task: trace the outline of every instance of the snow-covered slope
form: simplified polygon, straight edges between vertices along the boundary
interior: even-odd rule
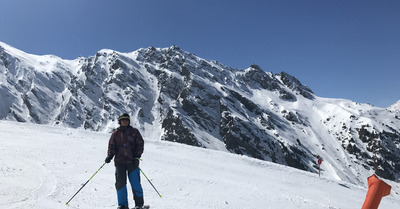
[[[162,195],[161,199],[143,176],[142,179],[146,204],[151,205],[153,209],[258,209],[262,208],[271,209],[279,208],[286,209],[348,209],[361,208],[368,188],[333,179],[323,171],[321,176],[289,167],[238,155],[158,140],[150,140],[151,133],[143,132],[145,140],[145,151],[142,157],[141,167]],[[15,209],[33,208],[38,209],[65,209],[69,208],[100,209],[116,209],[116,193],[114,187],[114,167],[112,163],[103,167],[69,204],[65,204],[104,162],[108,141],[110,134],[44,125],[11,122],[2,120],[0,124],[0,150],[2,157],[0,164],[0,208]],[[385,181],[393,187],[391,195],[382,199],[379,209],[392,209],[400,207],[399,184],[389,181]],[[128,191],[131,205],[133,203],[130,190]]]
[[[364,179],[374,173],[381,177],[400,182],[400,116],[398,112],[341,99],[320,98],[294,77],[284,72],[277,74],[266,72],[256,65],[252,65],[247,69],[232,68],[215,61],[205,60],[174,46],[167,48],[147,48],[128,53],[122,53],[111,50],[101,50],[92,57],[67,60],[51,55],[39,56],[28,54],[0,42],[0,119],[72,127],[106,132],[112,129],[119,114],[126,111],[132,115],[132,123],[141,130],[148,133],[150,139],[171,141],[244,155],[293,167],[314,173],[318,172],[317,159],[319,155],[323,158],[324,172],[332,178],[362,185],[366,185]]]

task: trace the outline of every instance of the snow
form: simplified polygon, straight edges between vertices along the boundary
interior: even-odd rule
[[[141,167],[161,194],[161,199],[142,175],[142,183],[145,194],[145,202],[155,209],[214,209],[273,208],[319,209],[323,208],[340,209],[347,209],[361,208],[367,192],[367,187],[336,180],[323,171],[320,178],[315,174],[268,162],[258,160],[225,152],[188,146],[176,143],[147,139],[152,133],[142,132],[145,139],[145,151],[142,157]],[[16,209],[21,208],[42,208],[62,209],[66,208],[105,209],[117,208],[116,193],[114,187],[114,167],[112,163],[105,165],[68,205],[65,204],[104,162],[110,133],[93,132],[75,129],[12,122],[8,121],[0,121],[0,152],[2,156],[0,163],[0,208]],[[399,184],[385,180],[393,189],[390,195],[383,198],[379,208],[384,209],[400,208]],[[132,196],[129,200],[133,206]]]

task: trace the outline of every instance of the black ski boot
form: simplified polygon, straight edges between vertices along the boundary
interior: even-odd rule
[[[142,206],[137,206],[134,208],[132,209],[150,209],[150,206],[146,205]]]

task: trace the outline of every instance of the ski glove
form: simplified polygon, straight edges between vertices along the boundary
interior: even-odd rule
[[[113,157],[114,156],[107,156],[105,160],[106,163],[110,163]]]
[[[133,163],[135,167],[139,167],[139,158],[135,158],[133,162]]]

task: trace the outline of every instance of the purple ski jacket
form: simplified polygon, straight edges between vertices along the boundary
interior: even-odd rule
[[[108,156],[114,157],[115,155],[114,162],[116,164],[128,164],[133,162],[135,158],[140,158],[143,152],[144,148],[144,141],[138,129],[132,127],[131,125],[127,127],[121,127],[115,130],[112,134],[109,141],[108,148]]]

